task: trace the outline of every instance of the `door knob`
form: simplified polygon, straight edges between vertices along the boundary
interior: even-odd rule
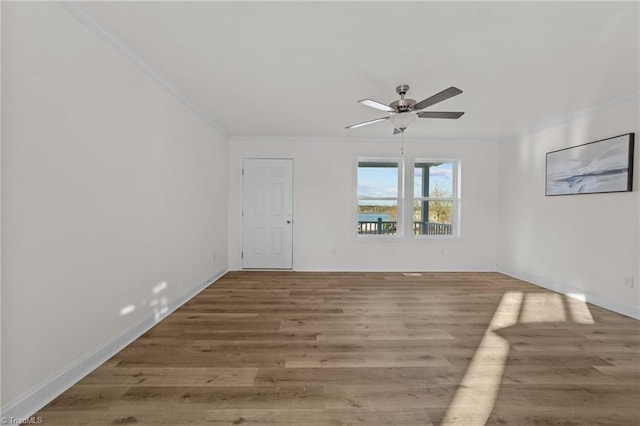
[[[291,224],[293,222],[291,220],[287,220],[286,222],[287,224]]]

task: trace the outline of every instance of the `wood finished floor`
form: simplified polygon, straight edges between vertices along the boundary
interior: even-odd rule
[[[38,412],[46,425],[241,425],[258,424],[307,425],[565,425],[640,425],[640,322],[495,273],[426,273],[416,277],[393,273],[338,273],[230,272]]]

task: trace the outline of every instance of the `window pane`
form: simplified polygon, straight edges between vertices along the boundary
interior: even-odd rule
[[[357,193],[358,197],[398,197],[398,167],[397,163],[388,163],[360,162],[358,168],[358,173],[357,180],[358,184]]]
[[[453,201],[441,200],[431,201],[415,201],[414,206],[413,227],[415,235],[452,235]]]
[[[381,200],[360,200],[358,203],[358,234],[370,234],[393,235],[397,235],[397,216],[398,208],[397,201]]]
[[[416,161],[414,168],[414,198],[427,197],[438,198],[442,197],[447,198],[453,197],[453,163],[449,162],[442,163],[438,162],[432,162]],[[427,187],[429,192],[425,193]]]

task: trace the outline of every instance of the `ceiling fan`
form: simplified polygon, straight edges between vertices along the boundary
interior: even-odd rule
[[[382,103],[371,99],[364,99],[357,101],[362,104],[383,111],[388,112],[389,116],[379,118],[347,126],[346,129],[356,128],[386,120],[390,120],[394,126],[393,134],[403,133],[409,125],[413,123],[417,117],[424,118],[458,119],[465,113],[463,112],[419,111],[423,109],[462,93],[462,90],[455,87],[450,87],[430,97],[418,102],[413,99],[404,98],[409,89],[409,85],[402,84],[396,87],[396,92],[400,95],[400,99],[393,102],[388,105]]]

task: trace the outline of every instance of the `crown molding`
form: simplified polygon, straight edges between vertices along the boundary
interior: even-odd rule
[[[57,0],[57,3],[63,7],[73,16],[103,39],[125,58],[144,73],[148,77],[177,99],[192,112],[212,127],[217,132],[229,141],[231,136],[227,131],[204,112],[201,108],[196,105],[176,86],[168,79],[163,74],[123,40],[117,36],[104,25],[92,16],[81,6],[77,2],[68,0]]]
[[[579,118],[597,113],[615,105],[640,99],[640,91],[636,91],[627,94],[612,98],[604,102],[581,109],[570,114],[553,120],[547,121],[535,126],[528,130],[512,134],[498,140],[498,143],[505,144],[515,142],[521,139],[535,134],[546,129],[570,122]]]
[[[401,140],[400,137],[371,138],[355,137],[314,137],[292,136],[233,136],[228,140],[239,143],[243,142],[286,143],[345,143],[386,143],[399,144]],[[475,139],[446,139],[426,138],[422,139],[418,138],[404,138],[404,145],[422,145],[445,144],[498,144],[499,140]]]

